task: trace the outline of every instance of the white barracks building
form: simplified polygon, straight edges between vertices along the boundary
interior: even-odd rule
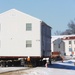
[[[35,57],[50,56],[51,48],[51,27],[49,26],[44,22],[39,19],[36,18],[24,13],[19,11],[15,9],[10,9],[12,10],[9,10],[5,12],[0,14],[0,58],[5,57]]]
[[[51,44],[52,48],[52,51],[57,51],[61,53],[61,55],[75,56],[75,35],[62,35],[60,36],[52,36],[52,40]]]

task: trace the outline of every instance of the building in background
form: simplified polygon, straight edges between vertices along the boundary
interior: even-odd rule
[[[54,52],[58,52],[63,56],[64,56],[65,50],[65,45],[64,41],[60,38],[57,39],[53,41],[53,46]]]
[[[52,49],[51,47],[52,51],[57,51],[61,53],[61,55],[63,55],[74,56],[75,54],[75,35],[62,35],[60,36],[52,36],[52,40],[51,45]]]

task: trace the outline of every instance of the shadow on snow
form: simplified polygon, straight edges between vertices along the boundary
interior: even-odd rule
[[[68,65],[66,65],[62,64],[64,65],[60,64],[52,64],[47,66],[50,68],[54,68],[63,69],[74,70],[75,70],[75,64],[74,66]],[[70,61],[69,63],[71,63]],[[65,62],[64,61],[64,63],[65,63]]]

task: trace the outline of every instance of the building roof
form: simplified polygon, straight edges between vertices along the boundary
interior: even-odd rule
[[[57,40],[55,39],[61,38],[63,40],[71,40],[75,39],[75,35],[60,35],[56,36],[52,36],[52,41]]]
[[[40,21],[43,21],[39,19],[28,14],[27,14],[15,9],[11,9],[9,10],[4,12],[0,14],[1,15],[3,15],[9,13],[13,15],[18,13],[31,17],[36,19]]]
[[[61,39],[64,40],[71,40],[75,39],[75,36],[68,36],[64,38]]]
[[[28,14],[27,14],[15,9],[11,9],[9,10],[4,12],[0,14],[0,16],[7,14],[12,14],[10,15],[15,16],[15,13],[17,16],[18,13],[26,16],[29,17],[33,18],[39,21],[40,21],[40,22],[45,24],[51,28],[49,25],[48,25],[43,21],[39,19]]]

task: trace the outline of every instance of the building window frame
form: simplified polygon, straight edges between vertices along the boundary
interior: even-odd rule
[[[69,41],[69,44],[72,44],[72,41]]]
[[[74,39],[74,43],[75,45],[75,41]]]
[[[74,47],[74,51],[75,53],[75,49]]]
[[[58,44],[58,48],[60,48],[60,44]]]
[[[32,23],[26,23],[26,31],[31,31],[32,29]]]
[[[32,47],[32,41],[30,40],[26,40],[26,48]]]
[[[69,52],[72,52],[72,48],[69,48]]]

